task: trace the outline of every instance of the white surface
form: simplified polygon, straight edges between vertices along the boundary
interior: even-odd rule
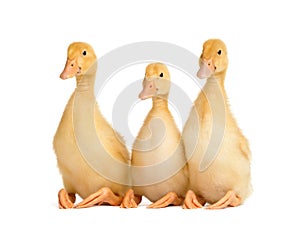
[[[1,86],[0,90],[1,110],[0,124],[1,140],[0,176],[1,180],[1,212],[0,225],[13,225],[20,223],[39,223],[45,225],[68,225],[91,224],[102,225],[108,223],[128,225],[148,225],[159,222],[171,224],[192,224],[253,225],[259,222],[271,224],[289,222],[300,223],[296,213],[299,201],[299,115],[299,69],[300,38],[298,29],[300,20],[297,1],[204,1],[154,1],[149,2],[135,1],[111,1],[105,3],[70,1],[58,2],[28,1],[1,1],[0,6],[1,34],[0,38]],[[137,209],[124,210],[116,207],[103,207],[80,210],[58,210],[57,205],[57,192],[62,186],[61,179],[56,166],[55,156],[52,149],[52,140],[64,108],[74,88],[75,80],[61,81],[58,77],[65,64],[67,46],[74,41],[86,41],[93,45],[98,57],[117,47],[139,41],[165,41],[181,46],[199,56],[204,40],[214,37],[223,39],[228,47],[230,64],[225,84],[233,111],[241,128],[249,140],[253,154],[252,171],[254,193],[243,206],[219,211],[186,210],[176,207],[157,210],[149,210],[142,206]],[[103,104],[101,111],[108,112]]]

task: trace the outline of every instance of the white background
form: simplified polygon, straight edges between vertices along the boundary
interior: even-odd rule
[[[129,225],[148,225],[160,222],[171,224],[193,224],[253,225],[259,223],[271,223],[300,222],[297,213],[299,209],[299,132],[300,122],[299,97],[299,62],[300,58],[299,9],[297,1],[163,1],[108,1],[104,3],[97,1],[32,1],[8,1],[0,3],[0,54],[0,95],[1,111],[0,124],[1,138],[0,179],[1,225],[12,225],[16,223],[54,225],[68,225],[87,224],[102,225],[107,223]],[[225,83],[233,112],[250,143],[253,155],[252,172],[254,192],[243,206],[217,211],[195,210],[183,210],[179,207],[154,210],[145,209],[145,203],[137,209],[124,210],[117,207],[98,207],[80,210],[58,210],[57,205],[57,192],[62,186],[52,146],[52,140],[66,103],[75,87],[75,80],[61,81],[59,75],[65,65],[67,46],[74,41],[84,41],[91,44],[99,57],[118,47],[135,42],[144,41],[162,41],[172,43],[187,49],[197,55],[201,53],[203,42],[209,38],[221,38],[228,46],[230,64]],[[110,110],[99,99],[100,108],[108,119]],[[140,119],[144,116],[149,108],[146,107],[132,113],[140,112]],[[140,126],[138,119],[130,128],[134,131]],[[144,71],[137,68],[135,72],[138,76],[144,76]],[[115,82],[115,89],[122,89],[124,84]],[[196,98],[197,90],[192,94]]]

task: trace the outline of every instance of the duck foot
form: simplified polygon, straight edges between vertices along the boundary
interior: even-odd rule
[[[203,207],[205,204],[206,203],[205,200],[199,197],[197,197],[195,193],[191,190],[189,190],[186,194],[186,196],[182,207],[184,208],[182,209],[190,209],[203,208]]]
[[[182,204],[183,199],[178,197],[176,193],[174,192],[170,192],[163,197],[154,203],[153,203],[146,208],[161,208],[166,207],[170,205],[174,205],[177,206]]]
[[[120,206],[122,208],[137,208],[138,204],[141,202],[142,198],[142,196],[140,196],[134,195],[134,191],[131,189],[129,189],[126,193]]]
[[[70,195],[65,189],[61,189],[58,193],[58,200],[59,208],[62,209],[66,209],[73,208],[74,204],[76,200],[76,198],[75,194],[71,193]]]
[[[110,188],[106,187],[104,187],[102,188],[93,194],[92,194],[75,206],[75,208],[84,208],[91,207],[95,205],[100,205],[104,203],[106,203],[112,205],[112,206],[116,206],[120,205],[122,201],[122,197],[116,195],[112,192]]]
[[[228,207],[233,207],[237,206],[241,204],[241,198],[236,195],[234,191],[231,190],[227,192],[223,198],[222,198],[217,202],[207,207],[207,209],[222,209]]]

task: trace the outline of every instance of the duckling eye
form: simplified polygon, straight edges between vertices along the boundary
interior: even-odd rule
[[[218,52],[218,55],[221,55],[222,51],[220,50],[218,50],[217,54]]]
[[[85,50],[81,53],[85,56],[87,54]]]
[[[160,77],[163,77],[163,73],[160,73]]]

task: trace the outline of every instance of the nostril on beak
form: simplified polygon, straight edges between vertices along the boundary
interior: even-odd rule
[[[152,88],[152,85],[150,85],[149,88]]]

